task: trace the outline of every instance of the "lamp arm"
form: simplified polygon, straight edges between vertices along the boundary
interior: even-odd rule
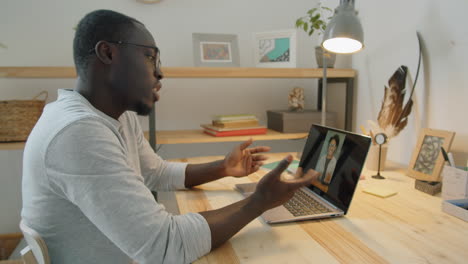
[[[327,63],[325,51],[322,47],[323,51],[322,54],[323,58],[322,63],[323,70],[322,89],[322,104],[321,121],[321,125],[324,126],[326,125],[326,103],[327,83]]]

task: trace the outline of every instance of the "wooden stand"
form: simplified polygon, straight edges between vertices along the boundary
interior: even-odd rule
[[[418,180],[415,180],[415,189],[426,193],[431,195],[435,195],[440,192],[441,192],[442,183],[440,182],[430,182]]]

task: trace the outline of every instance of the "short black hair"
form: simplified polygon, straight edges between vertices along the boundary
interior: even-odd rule
[[[332,140],[336,140],[335,141],[338,148],[339,143],[340,139],[339,141],[339,136],[336,134],[330,138],[329,140],[329,144],[330,144]]]
[[[135,23],[143,25],[142,23],[135,19],[117,12],[110,10],[97,10],[92,12],[91,12],[84,16],[77,25],[73,43],[73,53],[75,65],[78,74],[81,78],[86,79],[87,70],[90,56],[96,44],[101,40],[114,41],[121,40],[128,32]]]

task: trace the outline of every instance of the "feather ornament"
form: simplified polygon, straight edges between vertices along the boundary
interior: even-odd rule
[[[378,116],[377,123],[368,119],[370,127],[370,132],[371,136],[381,133],[385,133],[389,139],[398,135],[406,126],[408,122],[408,118],[411,112],[413,104],[412,96],[418,79],[422,57],[422,40],[419,32],[416,32],[418,40],[419,50],[419,57],[415,80],[408,100],[403,108],[403,105],[406,93],[405,85],[408,72],[408,68],[403,65],[398,68],[389,80],[388,83],[389,87],[385,87],[384,100],[383,98],[381,109]]]
[[[404,107],[403,107],[406,91],[405,86],[408,69],[407,67],[402,65],[397,69],[388,82],[389,86],[385,88],[385,93],[381,108],[378,117],[378,125],[389,138],[397,136],[402,129],[407,125],[408,119],[413,103],[410,97],[408,101]]]

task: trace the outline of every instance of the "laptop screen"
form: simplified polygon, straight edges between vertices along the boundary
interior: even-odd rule
[[[371,142],[370,137],[336,129],[321,126],[313,124],[311,128],[307,141],[305,145],[299,166],[305,170],[314,169],[320,173],[319,179],[311,183],[309,189],[321,196],[328,201],[344,211],[346,215],[360,176]]]

